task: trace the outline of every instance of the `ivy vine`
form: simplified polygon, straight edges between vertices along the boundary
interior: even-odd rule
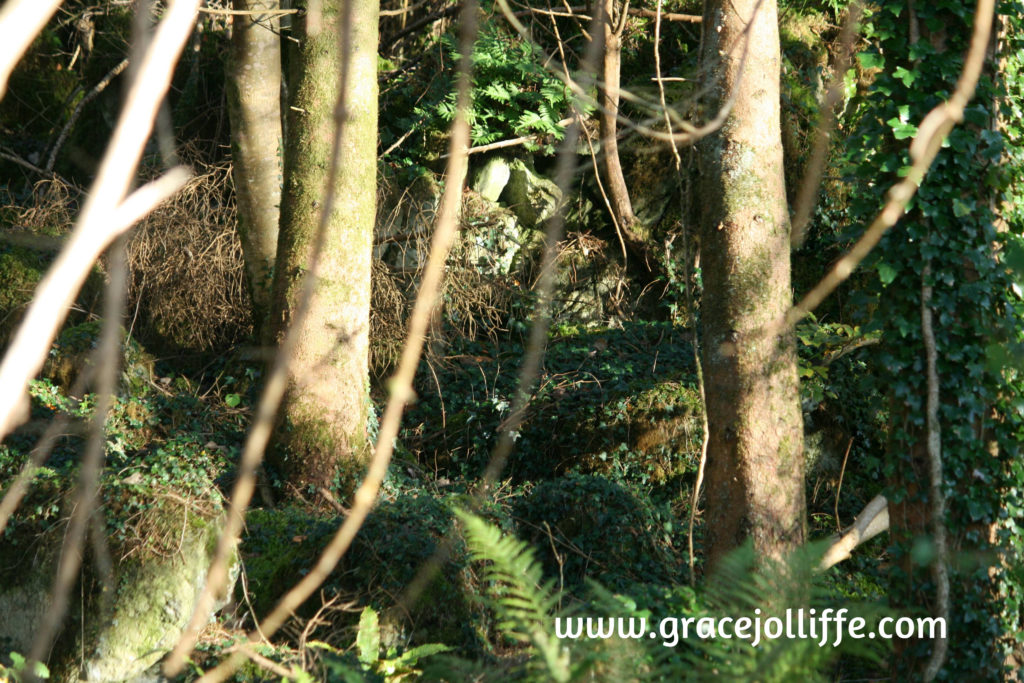
[[[949,680],[1001,680],[1010,650],[1020,647],[1021,579],[1018,568],[1024,556],[1024,465],[1018,456],[1024,431],[1024,377],[1020,374],[1024,321],[1024,246],[1020,176],[1024,166],[1024,143],[1018,122],[1024,95],[1020,56],[1024,41],[1022,3],[1010,0],[999,7],[1002,43],[998,58],[988,66],[962,125],[953,130],[902,221],[887,235],[867,265],[877,273],[860,308],[883,341],[875,349],[872,366],[879,390],[888,397],[891,419],[887,457],[884,467],[894,531],[889,593],[896,607],[925,609],[933,604],[935,590],[926,568],[934,558],[926,521],[912,519],[914,511],[927,513],[928,471],[925,462],[925,380],[920,297],[922,279],[934,289],[931,307],[935,322],[940,386],[944,483],[948,506],[945,522],[952,544],[949,656],[939,677]],[[856,128],[848,148],[855,220],[870,220],[884,201],[884,192],[909,165],[907,146],[923,116],[950,95],[962,67],[973,20],[973,4],[943,0],[933,3],[884,2],[866,14],[864,32],[873,47],[858,57],[862,70],[876,74],[855,108]],[[918,672],[932,645],[921,641],[901,648],[895,674]]]

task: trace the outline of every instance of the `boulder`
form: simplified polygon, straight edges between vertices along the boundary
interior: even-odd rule
[[[146,540],[126,554],[125,548],[110,548],[115,561],[114,590],[104,592],[87,565],[83,578],[84,609],[77,609],[78,586],[64,634],[58,642],[51,665],[53,680],[107,682],[148,679],[146,672],[172,649],[189,621],[203,587],[220,532],[224,527],[225,513],[204,506],[177,502],[166,496],[163,505],[156,505],[134,522],[151,529],[176,527],[174,548],[150,548]],[[38,550],[25,558],[18,579],[4,580],[0,592],[0,649],[27,653],[51,598],[52,584],[63,533],[46,533],[32,541]],[[230,579],[232,587],[240,569],[237,553],[231,558]],[[2,554],[25,552],[6,541],[0,547]],[[230,588],[219,599],[210,616],[225,605]]]
[[[510,176],[500,198],[515,214],[525,228],[542,228],[545,221],[552,216],[563,202],[563,195],[555,182],[538,174],[523,160],[515,160],[509,163]]]
[[[496,156],[486,161],[474,174],[470,187],[488,201],[497,202],[510,179],[511,173],[510,161],[502,157]]]

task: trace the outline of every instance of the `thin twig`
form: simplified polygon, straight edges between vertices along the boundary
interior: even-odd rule
[[[18,155],[5,150],[0,150],[0,159],[4,159],[21,166],[47,178],[53,178],[54,174],[46,169],[42,168]]]
[[[52,172],[59,152],[66,140],[72,128],[80,116],[85,106],[103,92],[112,80],[120,74],[129,65],[129,61],[126,57],[116,65],[79,101],[68,120],[63,127],[48,156],[45,168],[45,172]]]
[[[465,153],[468,155],[471,154],[483,153],[495,150],[524,144],[535,141],[547,135],[543,133],[537,133],[535,134],[527,135],[512,139],[504,140],[469,148]],[[560,127],[566,127],[574,121],[574,117],[567,117],[553,124]],[[450,155],[446,153],[440,158],[446,158]]]
[[[267,18],[295,14],[299,13],[300,9],[279,9],[273,10],[269,9],[247,10],[242,10],[202,7],[199,11],[206,14],[230,16],[244,16],[265,17]]]
[[[421,1],[413,5],[394,10],[379,10],[379,16],[382,17],[401,16],[417,10],[428,4],[429,0],[421,0]]]
[[[697,15],[677,13],[665,13],[653,10],[633,8],[627,8],[627,16],[650,18],[659,18],[665,21],[691,23],[701,23],[703,19],[701,15]],[[531,8],[515,12],[515,16],[528,16],[532,14],[539,14],[548,16],[574,18],[592,21],[593,16],[581,13],[588,11],[588,7],[580,6],[566,7],[565,12],[535,8]]]
[[[704,381],[696,321],[695,307],[690,274],[690,266],[689,239],[687,227],[691,206],[689,184],[684,194],[684,204],[682,213],[684,268],[684,289],[686,300],[687,311],[691,324],[691,342],[701,406],[702,439],[697,474],[691,496],[687,532],[688,562],[691,586],[696,584],[694,533],[695,521],[699,503],[699,498],[706,468],[708,443],[710,434],[706,406]],[[671,130],[672,125],[667,104],[660,59],[660,24],[662,1],[658,0],[655,28],[655,37],[654,50],[656,74],[655,78],[659,88],[659,98],[665,118],[667,130]],[[673,154],[678,185],[683,186],[682,163],[676,140],[672,138],[670,143]]]
[[[838,507],[842,485],[849,454],[853,443],[853,437],[850,437],[844,456],[842,463],[838,481],[834,505],[834,514],[838,532],[842,529],[840,518],[838,511]]]

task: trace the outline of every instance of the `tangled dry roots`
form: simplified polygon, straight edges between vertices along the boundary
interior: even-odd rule
[[[196,173],[185,188],[150,214],[132,233],[127,248],[130,277],[128,309],[134,333],[150,344],[165,344],[182,349],[205,350],[226,346],[252,332],[252,308],[246,282],[241,244],[235,228],[236,215],[230,163],[208,164],[194,157],[190,161]]]
[[[378,217],[374,243],[390,250],[383,259],[375,258],[372,273],[371,329],[370,365],[374,375],[383,376],[397,363],[405,338],[408,320],[429,252],[436,207],[415,192],[389,187],[385,178],[381,178],[378,197]],[[428,359],[444,348],[446,342],[458,337],[473,339],[484,337],[494,338],[499,331],[504,331],[514,307],[522,301],[524,286],[516,278],[525,276],[482,274],[470,264],[465,246],[458,242],[449,257],[442,285],[443,313],[431,322],[424,349]],[[488,216],[473,201],[472,194],[465,196],[460,230],[464,234],[486,222]],[[413,226],[412,232],[403,232],[397,225]]]
[[[59,236],[67,233],[75,218],[77,199],[84,191],[56,176],[53,178],[40,181],[34,186],[29,202],[16,208],[15,217],[15,228],[49,236]]]

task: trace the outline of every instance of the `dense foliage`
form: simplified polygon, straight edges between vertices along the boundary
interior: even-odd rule
[[[882,338],[870,362],[879,389],[890,405],[889,441],[885,463],[888,496],[895,510],[927,510],[925,445],[925,380],[921,310],[922,283],[935,288],[930,305],[936,320],[937,372],[940,384],[943,463],[953,557],[951,632],[953,646],[945,674],[954,680],[966,677],[1000,678],[1008,654],[1018,642],[1022,587],[1009,570],[1021,562],[1024,547],[1019,523],[1024,503],[1019,443],[1024,417],[1019,367],[1022,322],[1021,271],[1014,261],[1024,228],[1019,213],[1021,162],[1020,131],[1013,122],[1021,107],[1019,5],[1005,4],[1004,64],[990,64],[961,126],[953,130],[905,216],[882,243],[871,262],[878,276],[861,296],[861,309]],[[864,26],[872,47],[859,56],[862,65],[879,71],[855,114],[860,122],[850,141],[855,174],[854,215],[868,221],[882,204],[882,193],[908,163],[905,140],[916,134],[916,124],[949,94],[962,67],[972,20],[972,8],[958,3],[935,3],[909,14],[904,3],[887,3],[871,13]],[[893,603],[906,608],[933,604],[935,587],[925,570],[934,555],[921,535],[931,533],[926,525],[915,521],[895,527],[890,588]],[[994,567],[980,557],[999,557]]]
[[[518,224],[512,210],[467,189],[461,222],[466,237],[448,264],[445,306],[431,333],[380,499],[340,565],[274,641],[257,645],[238,680],[372,680],[645,680],[722,678],[753,681],[911,679],[931,650],[930,642],[852,643],[838,650],[787,638],[757,648],[740,641],[557,640],[554,616],[643,617],[732,615],[787,603],[849,609],[871,621],[886,615],[931,613],[936,588],[927,569],[935,559],[929,523],[922,284],[933,290],[952,590],[947,680],[998,680],[1021,647],[1024,600],[1024,376],[1024,192],[1022,188],[1024,6],[1008,0],[1001,5],[1001,51],[902,219],[838,294],[796,326],[805,432],[810,536],[826,540],[879,492],[889,499],[893,532],[857,549],[853,558],[822,575],[813,571],[822,548],[815,542],[779,576],[744,549],[712,575],[703,564],[703,505],[691,511],[702,445],[702,402],[692,330],[717,293],[703,291],[699,260],[691,258],[694,164],[676,170],[668,152],[622,126],[622,154],[635,205],[644,208],[647,264],[621,242],[589,160],[566,193],[570,233],[559,246],[558,315],[506,469],[480,498],[482,474],[509,419],[533,313],[539,230]],[[221,70],[229,48],[223,15],[207,15],[176,76],[165,119],[200,171],[183,200],[170,201],[138,231],[119,387],[106,426],[98,518],[116,563],[176,555],[184,529],[217,516],[237,479],[239,458],[265,373],[242,286],[240,250],[232,234],[233,192]],[[793,262],[796,294],[808,289],[871,220],[908,165],[907,147],[924,115],[949,96],[964,61],[973,8],[948,0],[928,5],[886,1],[865,9],[847,72],[835,75],[847,2],[794,0],[781,4],[785,170],[791,199],[808,163],[825,91],[835,81],[842,87],[819,203]],[[77,23],[92,5],[70,1],[16,72],[0,110],[4,136],[0,167],[0,340],[7,340],[79,206],[119,103],[116,87],[86,104],[63,146],[54,144],[86,92],[127,54],[132,15],[122,3],[101,2],[89,54]],[[393,222],[379,226],[375,289],[375,347],[383,376],[399,353],[441,186],[440,168],[454,111],[456,44],[450,9],[427,1],[382,21],[379,189]],[[66,526],[97,396],[75,376],[91,365],[101,326],[97,294],[108,273],[105,261],[96,268],[31,394],[30,422],[0,445],[0,493],[25,472],[32,486],[0,537],[0,595],[31,569]],[[473,52],[472,145],[524,139],[499,152],[544,176],[574,99],[552,57],[564,46],[570,70],[578,68],[584,22],[557,10],[515,10],[536,32],[530,45],[486,2]],[[292,490],[267,466],[248,515],[234,602],[200,640],[189,678],[216,664],[314,563],[348,512],[352,480],[324,492]],[[633,16],[623,33],[623,114],[633,121],[659,126],[652,17]],[[669,105],[697,117],[699,25],[663,22],[660,57]],[[103,552],[89,552],[76,589],[83,598],[72,622],[101,605]],[[23,676],[24,658],[0,640],[0,680]],[[389,387],[382,375],[372,385],[371,440]],[[41,467],[24,469],[51,424],[51,453]],[[74,623],[59,638],[54,661],[75,655]],[[698,12],[688,0],[662,3],[664,12]],[[167,163],[151,148],[146,174]]]

